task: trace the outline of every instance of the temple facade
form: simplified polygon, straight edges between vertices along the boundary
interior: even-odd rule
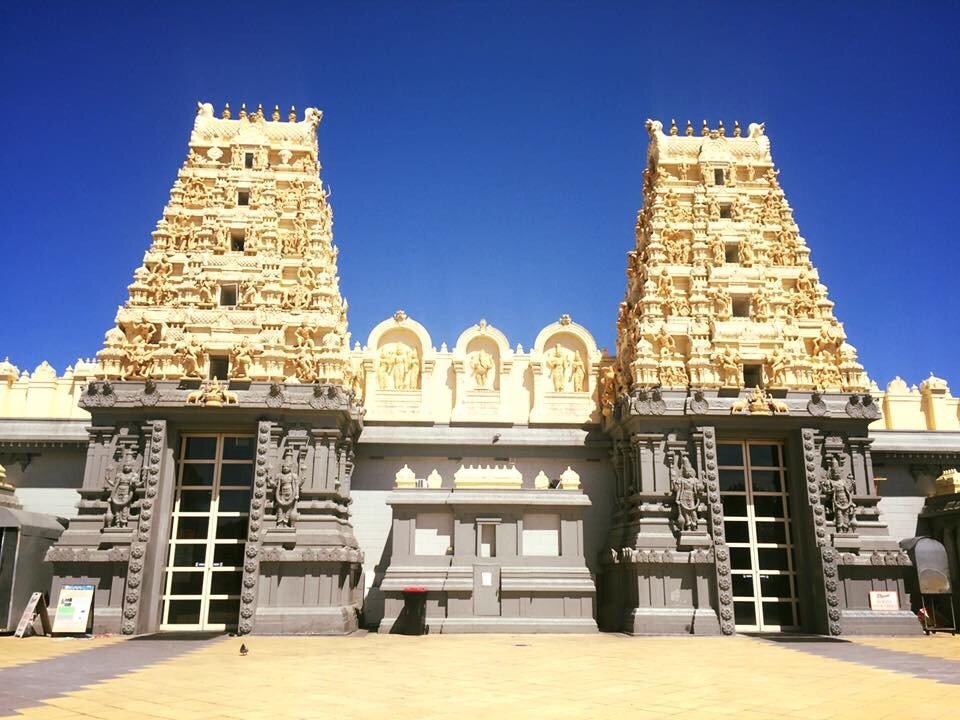
[[[960,404],[943,380],[932,376],[915,387],[896,377],[883,391],[869,379],[847,339],[780,185],[763,125],[685,129],[648,121],[649,147],[625,297],[619,308],[615,355],[599,350],[590,332],[566,315],[546,325],[526,350],[482,318],[448,346],[399,309],[350,348],[347,301],[341,297],[328,194],[319,177],[318,110],[222,113],[200,103],[184,165],[100,353],[59,374],[45,362],[30,373],[0,362],[0,488],[0,504],[62,520],[63,532],[47,551],[53,605],[63,584],[95,584],[94,628],[128,634],[183,630],[276,633],[346,633],[362,626],[397,632],[406,611],[404,589],[425,590],[427,624],[433,632],[528,631],[730,634],[738,632],[903,633],[920,631],[903,585],[911,563],[897,542],[917,534],[926,496],[958,489],[944,480],[960,460]]]

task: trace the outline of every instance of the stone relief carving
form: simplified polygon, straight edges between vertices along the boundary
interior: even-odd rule
[[[274,497],[277,527],[293,527],[298,517],[296,505],[300,495],[300,489],[305,481],[307,469],[305,465],[306,455],[301,448],[288,447],[283,449],[281,458],[269,476],[267,482],[268,486],[274,493]]]
[[[586,368],[582,353],[578,350],[571,350],[556,343],[553,348],[545,352],[545,362],[554,392],[581,392],[585,391]]]
[[[493,389],[496,375],[495,362],[494,356],[485,349],[481,348],[468,354],[467,358],[468,364],[475,389]]]
[[[677,450],[670,463],[670,482],[676,508],[675,525],[679,531],[696,531],[699,524],[699,513],[706,510],[705,501],[706,484],[699,476],[691,464],[689,456]]]
[[[825,477],[821,483],[821,491],[824,497],[825,504],[832,514],[837,533],[848,533],[852,531],[855,525],[856,506],[853,498],[854,488],[854,482],[852,474],[849,469],[849,458],[835,453],[829,453],[826,459]]]
[[[106,527],[124,528],[128,526],[131,511],[135,504],[135,492],[142,484],[141,470],[143,458],[130,447],[124,447],[119,458],[115,460],[106,470],[104,482],[107,492],[108,508],[105,518]]]
[[[420,369],[421,365],[419,354],[416,349],[400,342],[392,342],[381,346],[377,367],[377,377],[380,390],[413,390],[420,389],[421,375]]]
[[[186,405],[195,405],[203,407],[221,407],[224,405],[233,405],[238,404],[239,400],[237,394],[226,389],[217,378],[213,378],[204,382],[198,390],[190,392],[186,399]]]

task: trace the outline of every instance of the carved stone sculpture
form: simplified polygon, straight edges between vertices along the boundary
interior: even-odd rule
[[[105,517],[106,527],[127,528],[130,518],[130,513],[135,501],[135,492],[142,484],[141,470],[142,458],[129,447],[125,447],[122,451],[121,457],[113,462],[105,471],[105,485],[107,492],[108,509]]]
[[[822,483],[822,490],[825,497],[827,506],[831,509],[837,533],[848,533],[852,531],[855,521],[856,506],[853,499],[854,485],[853,478],[846,463],[842,463],[838,455],[831,453],[827,459],[826,477]]]
[[[494,357],[484,349],[482,348],[469,354],[468,358],[470,368],[476,389],[488,389],[492,388],[495,373],[494,366]]]
[[[293,527],[298,517],[296,506],[305,477],[306,469],[303,465],[304,461],[301,457],[301,452],[292,448],[286,448],[278,465],[268,479],[268,485],[274,492],[276,522],[278,527]]]
[[[698,475],[687,455],[678,451],[674,455],[670,467],[670,480],[677,514],[675,520],[676,527],[681,531],[696,531],[699,524],[699,512],[704,509],[704,494],[706,490],[706,484]]]

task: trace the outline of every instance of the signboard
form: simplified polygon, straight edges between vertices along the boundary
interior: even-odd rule
[[[95,590],[95,585],[64,585],[61,589],[53,624],[53,633],[86,633]]]
[[[872,610],[879,611],[896,611],[900,610],[899,594],[895,591],[871,591],[869,594],[870,606]]]
[[[44,635],[51,635],[51,627],[46,605],[43,594],[39,592],[34,592],[26,605],[14,635],[16,638],[24,638],[28,629],[34,629],[34,623],[39,617]]]

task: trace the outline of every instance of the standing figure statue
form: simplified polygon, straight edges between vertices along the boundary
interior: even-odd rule
[[[831,454],[828,460],[827,477],[823,484],[823,489],[828,497],[832,510],[836,533],[850,533],[855,525],[855,518],[856,506],[853,498],[854,484],[852,476],[836,454]]]
[[[130,512],[134,504],[136,491],[142,483],[141,471],[142,459],[127,446],[122,452],[121,458],[108,467],[105,473],[105,484],[108,494],[108,506],[105,519],[107,527],[127,528],[130,518]]]
[[[300,489],[304,481],[304,471],[299,458],[300,452],[293,448],[286,448],[283,454],[278,467],[268,478],[268,485],[274,492],[276,519],[277,527],[292,527],[297,519],[296,505],[300,495]]]
[[[706,488],[705,483],[699,477],[692,465],[688,456],[680,452],[676,452],[670,468],[671,486],[677,508],[676,526],[681,531],[695,531],[698,527],[703,494]]]
[[[491,378],[491,374],[494,364],[494,359],[492,355],[482,348],[473,353],[470,359],[470,363],[475,383],[476,389],[488,389],[488,378]]]

